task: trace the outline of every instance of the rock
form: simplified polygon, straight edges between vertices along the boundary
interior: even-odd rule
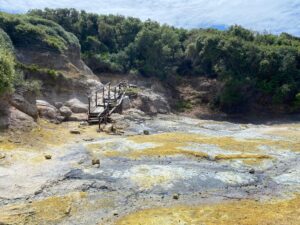
[[[89,125],[87,121],[84,121],[80,123],[80,126],[88,126]]]
[[[75,113],[87,113],[88,111],[88,107],[87,105],[83,103],[79,100],[75,98],[73,99],[72,99],[65,103],[65,106],[68,106],[74,114]]]
[[[179,198],[179,194],[174,194],[173,197],[173,199],[178,200]]]
[[[38,118],[38,110],[36,104],[36,98],[35,94],[30,91],[25,89],[17,88],[15,92],[12,96],[10,102],[12,106],[13,106],[22,112],[36,119]]]
[[[254,174],[255,173],[255,169],[251,168],[249,171],[250,174]]]
[[[143,131],[144,135],[149,135],[151,133],[147,130],[145,130]]]
[[[87,142],[95,141],[94,140],[94,138],[84,138],[83,140]]]
[[[116,122],[120,122],[120,121],[124,120],[124,115],[122,115],[118,113],[113,113],[110,117],[111,120]]]
[[[61,109],[59,108],[63,107],[63,103],[61,102],[55,102],[54,105],[57,109]]]
[[[100,165],[100,160],[98,159],[92,159],[92,165]]]
[[[85,113],[75,114],[73,113],[68,119],[68,121],[85,121],[83,122],[87,121],[87,114]]]
[[[146,113],[146,114],[153,115],[158,114],[156,113],[166,114],[170,112],[170,107],[166,99],[162,96],[150,91],[144,91],[140,93],[139,93],[137,98],[132,102],[132,106]]]
[[[7,158],[5,157],[7,156],[3,153],[0,153],[0,160],[3,159]]]
[[[45,159],[47,160],[51,160],[52,158],[52,156],[50,155],[45,155]]]
[[[122,110],[126,110],[130,109],[130,98],[127,96],[126,95],[123,99],[122,104]]]
[[[65,214],[68,215],[70,214],[72,209],[71,206],[68,206],[66,210],[65,209]]]
[[[87,79],[87,80],[86,82],[89,87],[94,90],[99,89],[103,87],[103,84],[97,80],[93,79]]]
[[[61,106],[63,107],[59,108],[59,111],[62,116],[66,119],[70,118],[72,114],[72,112],[70,108],[66,106]]]
[[[41,100],[37,100],[36,103],[40,117],[47,118],[47,119],[56,120],[59,115],[60,115],[59,112],[56,107],[45,101]]]
[[[114,129],[112,124],[107,124],[103,127],[103,131],[107,133],[109,133],[113,132],[113,128]]]
[[[70,133],[73,134],[80,134],[82,133],[78,130],[71,130]]]
[[[58,116],[57,116],[56,120],[58,120],[54,122],[57,124],[59,124],[65,120],[65,117],[60,115]]]
[[[36,126],[36,124],[33,118],[30,116],[22,112],[14,107],[10,107],[9,110],[9,115],[7,119],[9,124],[8,128],[13,130],[17,130],[28,131],[32,129],[32,128]]]

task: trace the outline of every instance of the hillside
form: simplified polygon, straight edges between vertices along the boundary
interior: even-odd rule
[[[219,85],[218,91],[210,103],[211,107],[230,113],[239,112],[246,112],[254,108],[258,111],[265,110],[283,112],[299,112],[300,72],[300,39],[284,33],[278,36],[266,33],[251,31],[239,26],[233,26],[224,32],[212,29],[200,29],[188,30],[171,27],[167,25],[162,25],[150,20],[143,22],[138,19],[111,15],[105,16],[80,12],[73,9],[62,9],[54,10],[46,9],[44,10],[33,10],[28,14],[57,22],[68,31],[74,33],[80,41],[85,62],[97,73],[107,72],[112,73],[137,74],[148,77],[157,77],[164,80],[191,77],[198,77],[217,78]]]
[[[37,113],[36,98],[49,101],[53,104],[62,101],[64,102],[76,97],[86,100],[92,85],[96,85],[100,84],[97,78],[81,59],[80,44],[76,36],[66,31],[59,25],[52,21],[26,15],[13,15],[5,13],[0,13],[0,62],[1,66],[0,83],[0,90],[1,106],[0,111],[1,117],[0,124],[0,128],[4,128],[15,125],[22,128],[23,121],[28,121],[28,125],[32,124],[34,119],[38,117]],[[93,80],[92,84],[88,83],[89,80]]]
[[[219,111],[229,113],[255,113],[259,112],[278,113],[297,113],[300,109],[300,39],[285,33],[278,36],[266,33],[260,33],[248,30],[236,25],[224,31],[212,29],[200,29],[186,30],[160,24],[149,20],[144,22],[135,18],[111,15],[107,16],[88,13],[71,9],[60,9],[54,10],[47,9],[43,10],[33,10],[24,15],[12,15],[4,13],[0,13],[0,28],[6,32],[15,50],[15,61],[13,56],[6,57],[6,61],[10,61],[9,71],[0,80],[9,90],[13,85],[13,70],[22,71],[26,80],[40,80],[42,84],[42,95],[51,99],[56,98],[57,92],[61,96],[68,92],[67,96],[76,95],[83,96],[88,87],[82,81],[91,78],[96,79],[93,72],[102,77],[108,74],[119,74],[134,76],[138,79],[151,78],[158,79],[167,90],[164,94],[170,95],[169,102],[175,112],[188,111],[192,109],[208,108],[212,111]]]

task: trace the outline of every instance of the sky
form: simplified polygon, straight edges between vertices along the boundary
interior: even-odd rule
[[[118,14],[137,17],[143,20],[150,19],[178,27],[191,28],[203,28],[212,27],[220,29],[224,29],[231,25],[238,24],[250,29],[262,32],[268,32],[277,34],[283,32],[287,32],[294,35],[300,36],[300,0],[55,0],[0,0],[0,10],[15,13],[21,13],[34,8],[73,8],[80,9],[101,14]]]

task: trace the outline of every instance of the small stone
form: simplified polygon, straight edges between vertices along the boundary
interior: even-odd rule
[[[69,215],[71,212],[71,208],[72,210],[71,206],[68,206],[68,207],[65,212],[66,215]]]
[[[116,127],[114,126],[112,126],[111,131],[114,133],[118,132],[117,131]]]
[[[45,159],[47,160],[51,160],[52,158],[52,156],[50,155],[45,155]]]
[[[151,133],[147,130],[145,130],[143,131],[144,135],[149,135]]]
[[[174,196],[173,194],[173,199],[178,200],[179,198],[179,194],[175,194]]]
[[[70,133],[73,134],[79,134],[82,133],[78,130],[71,130]]]
[[[92,159],[92,165],[100,165],[100,160],[98,159]]]
[[[255,172],[255,170],[253,168],[249,170],[249,172],[250,174],[254,174]]]
[[[98,164],[93,165],[94,168],[100,168],[100,165]]]
[[[87,142],[95,141],[94,140],[94,138],[84,138],[83,140]]]
[[[82,159],[78,161],[79,166],[80,165],[84,163],[84,160]]]
[[[80,126],[88,126],[89,125],[87,121],[82,121],[81,123],[80,121]]]
[[[0,154],[0,160],[3,159],[7,158],[6,157],[6,155],[1,153]]]

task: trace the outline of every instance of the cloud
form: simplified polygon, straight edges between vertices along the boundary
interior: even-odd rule
[[[5,11],[13,12],[26,11],[33,8],[57,8],[70,7],[103,14],[120,14],[130,16],[138,17],[144,20],[150,18],[157,21],[180,27],[192,28],[205,27],[224,27],[235,24],[239,24],[250,29],[275,33],[287,32],[296,35],[300,36],[300,5],[299,0],[205,0],[95,0],[91,1],[87,0],[61,0],[57,1],[47,0],[0,0],[0,8]]]

